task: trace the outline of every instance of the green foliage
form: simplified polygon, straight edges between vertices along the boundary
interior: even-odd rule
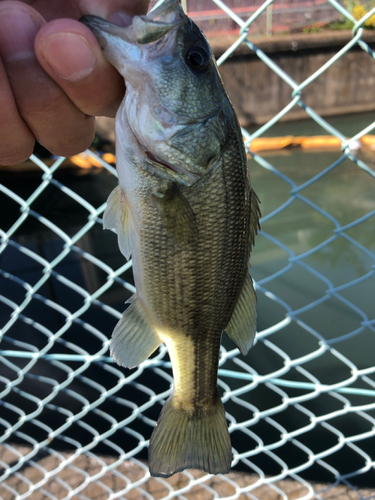
[[[371,9],[366,9],[363,4],[358,3],[353,6],[351,14],[352,14],[355,19],[359,20],[363,18],[369,11]],[[364,28],[375,29],[375,14],[374,14],[366,20],[363,25]]]
[[[312,23],[314,24],[307,26],[303,28],[302,32],[305,33],[316,33],[322,31],[322,29],[325,29],[324,25],[320,25],[316,23]]]
[[[333,21],[329,23],[325,24],[314,23],[310,25],[303,28],[303,33],[313,33],[320,32],[326,30],[352,30],[354,25],[353,22],[346,18],[344,18],[341,20]],[[368,9],[364,4],[357,0],[347,0],[344,2],[346,8],[351,15],[358,21],[362,19],[371,9],[373,5],[370,5]],[[375,14],[368,19],[363,23],[363,28],[368,29],[375,29]]]

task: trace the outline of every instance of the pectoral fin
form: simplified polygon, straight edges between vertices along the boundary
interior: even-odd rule
[[[108,197],[107,204],[103,217],[103,229],[114,229],[118,236],[118,242],[121,253],[129,260],[135,243],[134,230],[132,226],[129,208],[128,208],[124,191],[118,185]]]
[[[253,286],[252,279],[249,273],[247,273],[244,281],[243,286],[231,318],[225,329],[226,332],[230,338],[235,344],[243,355],[246,355],[253,343],[256,331],[256,295]]]
[[[113,331],[110,347],[111,354],[116,362],[120,365],[129,368],[134,368],[144,361],[158,348],[161,343],[160,339],[145,315],[136,296],[130,300],[131,304],[125,312]]]
[[[196,221],[195,215],[189,203],[180,191],[177,185],[173,183],[168,188],[162,197],[154,194],[154,199],[157,205],[164,226],[169,237],[182,249],[197,240],[198,236],[198,227]]]

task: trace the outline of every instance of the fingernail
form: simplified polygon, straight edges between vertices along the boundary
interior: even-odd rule
[[[131,25],[133,20],[133,17],[125,13],[121,12],[113,12],[113,13],[109,15],[108,20],[109,21],[117,25],[122,27],[126,27]]]
[[[34,43],[35,37],[40,27],[43,23],[43,19],[37,15],[32,15],[26,8],[19,6],[17,1],[17,7],[14,7],[10,4],[0,6],[1,21],[0,30],[0,39],[1,55],[5,62],[9,62],[17,60],[24,59],[35,56],[34,47]]]
[[[43,58],[59,77],[71,81],[77,81],[86,77],[91,73],[95,66],[95,58],[91,49],[85,38],[77,34],[71,33],[61,33],[50,35],[43,40],[38,48],[38,55]]]

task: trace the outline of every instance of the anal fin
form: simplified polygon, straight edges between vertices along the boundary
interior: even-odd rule
[[[125,312],[113,331],[110,347],[111,354],[116,362],[120,365],[129,368],[134,368],[147,359],[159,346],[162,342],[143,312],[136,296],[134,296],[128,302],[132,303]]]
[[[252,279],[249,273],[247,271],[243,285],[232,315],[225,329],[226,332],[230,338],[235,344],[243,355],[246,355],[253,343],[256,332],[256,295],[253,286]]]
[[[129,207],[128,207],[124,191],[123,191],[119,185],[111,192],[108,198],[106,208],[103,217],[103,229],[114,229],[118,236],[118,242],[121,253],[129,260],[133,250],[135,239],[134,230],[132,226]]]

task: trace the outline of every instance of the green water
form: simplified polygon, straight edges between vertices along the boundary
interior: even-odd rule
[[[281,122],[275,124],[266,132],[261,136],[266,137],[274,137],[288,135],[293,135],[297,136],[302,135],[306,136],[319,135],[325,135],[329,133],[313,120],[309,118],[309,119],[290,122]],[[329,117],[325,118],[326,122],[347,137],[352,137],[364,129],[369,125],[375,121],[375,112],[369,112],[367,113],[358,113],[347,115]],[[251,133],[255,132],[260,127],[252,127],[247,130]],[[375,134],[375,128],[369,133]]]
[[[279,298],[294,311],[323,299],[320,303],[302,312],[287,326],[268,338],[293,359],[313,352],[319,346],[319,336],[334,343],[335,348],[361,369],[369,368],[375,364],[374,352],[365,348],[370,343],[375,346],[375,179],[348,159],[304,189],[295,197],[291,196],[291,190],[304,184],[319,174],[341,157],[341,151],[309,152],[296,149],[261,154],[263,158],[291,181],[293,185],[261,166],[254,160],[249,161],[252,184],[261,201],[262,216],[266,219],[262,226],[263,233],[257,237],[251,260],[253,277],[270,293]],[[325,354],[310,363],[310,372],[323,383],[335,383],[350,376],[351,370],[348,363],[339,361],[337,357]],[[262,291],[258,295],[258,330],[263,331],[285,318],[288,308]],[[313,121],[280,124],[272,129],[269,135],[308,135],[322,132]],[[330,123],[347,135],[351,135],[368,125],[373,113],[365,115],[331,118]],[[258,368],[263,373],[279,368],[284,361],[272,353],[272,362],[262,361]],[[375,173],[375,152],[360,150],[357,154]],[[362,222],[340,233],[336,230],[362,218]],[[304,323],[318,335],[311,334],[297,322]],[[327,293],[331,288],[344,287],[337,294]],[[363,327],[362,321],[374,321],[367,327]],[[280,213],[277,209],[291,201]],[[350,338],[350,333],[359,329],[358,333]],[[276,240],[271,242],[267,235]]]

